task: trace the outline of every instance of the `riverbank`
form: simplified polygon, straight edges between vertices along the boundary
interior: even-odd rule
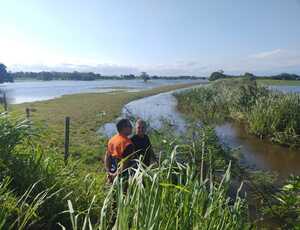
[[[229,119],[240,122],[247,126],[248,132],[261,139],[265,138],[281,145],[298,148],[300,147],[300,95],[277,92],[272,91],[267,88],[259,86],[255,80],[247,79],[231,79],[227,80],[219,80],[214,82],[207,87],[203,87],[182,93],[176,95],[179,104],[178,108],[182,112],[198,119],[205,123],[214,123],[223,122]]]
[[[234,139],[233,144],[239,143],[254,144],[249,151],[255,154],[255,150],[260,146],[259,138],[271,140],[274,143],[267,141],[265,146],[261,146],[261,155],[257,154],[257,157],[263,165],[263,158],[267,158],[268,166],[274,157],[280,166],[284,163],[286,158],[295,159],[289,152],[288,148],[285,149],[281,148],[279,154],[275,152],[268,153],[273,146],[269,150],[268,146],[279,144],[299,149],[300,119],[300,97],[296,94],[285,94],[278,92],[273,92],[266,88],[259,86],[255,81],[248,79],[230,79],[226,80],[219,80],[206,87],[202,87],[174,94],[178,100],[178,107],[179,111],[192,121],[201,121],[205,124],[209,124],[217,127],[217,132],[224,132],[225,138],[231,138],[230,135],[237,136],[243,141],[241,142]],[[248,197],[255,196],[248,200],[250,206],[254,205],[254,213],[259,212],[258,216],[254,218],[259,226],[262,225],[268,228],[280,228],[292,229],[300,224],[298,215],[300,208],[299,204],[300,184],[300,178],[292,174],[297,175],[298,167],[296,162],[294,172],[289,171],[291,175],[289,178],[285,174],[285,181],[280,183],[285,183],[282,187],[273,183],[277,180],[264,174],[257,173],[257,176],[249,180],[242,174],[241,179],[247,181],[251,184],[261,183],[259,186],[255,185],[253,190],[247,191]],[[240,131],[229,126],[234,125],[242,128],[243,135],[227,133],[228,129],[231,131]],[[254,156],[244,152],[244,156],[246,156],[246,161],[253,162]],[[250,166],[249,168],[250,176],[255,169]],[[263,194],[269,194],[268,198]],[[292,222],[291,216],[295,217]],[[243,145],[239,147],[244,150]],[[292,164],[285,167],[292,167]],[[255,193],[259,190],[259,195]]]

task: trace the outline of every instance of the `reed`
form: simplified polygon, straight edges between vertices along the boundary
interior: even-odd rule
[[[191,116],[195,119],[199,119],[206,123],[210,123],[222,122],[227,119],[239,120],[249,127],[249,132],[261,138],[267,138],[279,144],[296,147],[300,146],[300,94],[286,94],[279,92],[268,90],[267,88],[257,85],[256,80],[246,79],[232,79],[230,80],[219,80],[206,87],[201,87],[188,91],[176,94],[178,101],[178,106],[179,110]]]

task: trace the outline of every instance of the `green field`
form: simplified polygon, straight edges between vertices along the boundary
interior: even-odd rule
[[[264,79],[260,80],[258,78],[257,82],[262,85],[277,85],[294,86],[300,86],[300,80],[268,80]]]

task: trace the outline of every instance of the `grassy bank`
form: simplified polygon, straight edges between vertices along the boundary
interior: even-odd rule
[[[178,107],[180,111],[195,118],[202,120],[203,122],[210,123],[229,119],[238,120],[248,126],[249,132],[261,138],[268,138],[277,143],[290,146],[300,147],[300,94],[285,94],[278,92],[273,92],[263,87],[259,86],[255,80],[245,79],[230,79],[228,80],[218,80],[207,87],[203,87],[177,94],[177,98],[179,103]]]

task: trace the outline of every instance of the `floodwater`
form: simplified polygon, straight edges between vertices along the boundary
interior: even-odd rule
[[[137,100],[131,102],[125,105],[122,110],[121,117],[132,117],[132,116],[144,119],[148,122],[151,128],[158,129],[162,127],[166,121],[171,125],[178,131],[183,133],[186,129],[186,125],[185,121],[181,115],[176,109],[177,105],[177,100],[172,94],[172,92],[167,92]],[[99,132],[109,137],[110,137],[116,133],[115,123],[107,123],[99,129]]]
[[[234,148],[239,148],[241,155],[241,164],[253,170],[263,170],[273,172],[278,174],[278,179],[281,180],[285,179],[291,174],[300,175],[300,151],[291,149],[277,145],[265,140],[261,140],[254,136],[249,135],[245,129],[245,127],[236,123],[226,123],[216,127],[216,132],[221,142],[225,145]],[[162,126],[166,120],[177,128],[180,132],[184,132],[187,124],[180,113],[176,110],[177,102],[171,91],[169,92],[148,97],[131,102],[124,107],[121,116],[134,116],[139,117],[148,121],[151,127],[158,128]],[[116,133],[115,124],[113,123],[108,123],[100,128],[99,132],[108,136],[111,136]]]
[[[62,80],[58,81],[21,81],[12,83],[8,83],[0,84],[0,88],[6,91],[7,96],[9,103],[16,104],[27,102],[39,101],[52,99],[64,95],[83,93],[96,92],[108,92],[123,89],[129,91],[137,91],[154,88],[165,85],[185,83],[198,82],[207,82],[207,80],[151,80],[146,83],[141,80],[107,80],[85,81],[75,81]]]
[[[300,93],[300,86],[294,86],[278,85],[272,85],[268,87],[272,88],[271,89],[280,91],[286,93]]]
[[[246,126],[236,123],[226,123],[216,127],[216,132],[220,140],[226,145],[232,148],[239,148],[242,155],[241,164],[246,166],[252,169],[257,169],[266,171],[275,172],[278,176],[278,180],[280,181],[287,178],[291,174],[300,175],[300,150],[296,150],[278,145],[266,140],[261,140],[254,136],[247,134]]]

